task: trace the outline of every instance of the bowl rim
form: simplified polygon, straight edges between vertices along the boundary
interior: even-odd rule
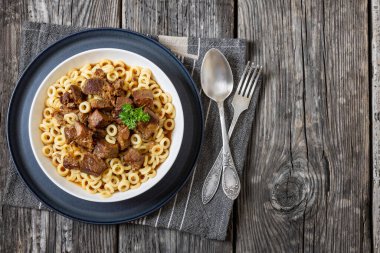
[[[34,156],[40,168],[49,179],[51,181],[58,187],[69,194],[70,194],[81,199],[93,202],[106,203],[122,201],[135,197],[142,194],[152,188],[161,180],[162,180],[172,167],[178,154],[183,140],[184,130],[183,124],[184,116],[182,105],[178,92],[170,79],[163,70],[147,58],[138,54],[124,49],[114,48],[108,48],[96,48],[80,52],[67,58],[51,70],[45,77],[38,88],[35,94],[29,111],[28,128],[28,136]],[[68,187],[59,182],[49,173],[49,169],[56,168],[53,164],[51,168],[46,168],[42,161],[45,157],[38,150],[36,140],[32,138],[35,130],[40,131],[39,129],[35,129],[32,127],[34,119],[35,111],[37,104],[45,102],[47,98],[46,93],[44,99],[39,97],[44,95],[43,90],[48,88],[51,84],[47,83],[52,76],[66,64],[78,58],[97,53],[116,53],[127,54],[127,56],[134,55],[133,57],[139,58],[148,63],[154,77],[155,76],[159,75],[166,79],[165,84],[173,89],[170,93],[177,102],[176,109],[177,113],[175,121],[176,121],[176,126],[173,133],[176,137],[175,142],[171,138],[171,144],[168,158],[159,167],[156,177],[149,179],[136,189],[131,189],[124,192],[116,192],[107,198],[103,198],[98,194],[90,194],[77,185],[71,189]],[[108,59],[106,55],[105,57],[99,57],[102,59]],[[81,66],[73,66],[73,68],[78,68]],[[164,88],[159,82],[160,88]],[[155,67],[156,73],[152,72]],[[119,58],[125,58],[125,55]],[[156,72],[160,70],[160,74]],[[173,151],[174,145],[175,146],[174,153]]]

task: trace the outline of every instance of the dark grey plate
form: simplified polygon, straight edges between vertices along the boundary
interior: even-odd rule
[[[158,209],[173,197],[181,188],[191,173],[199,152],[203,134],[203,115],[201,105],[195,85],[187,71],[182,64],[170,51],[152,39],[137,33],[119,29],[91,29],[71,35],[57,42],[46,49],[32,61],[20,78],[11,99],[8,112],[7,135],[10,151],[19,173],[32,192],[46,205],[64,215],[82,221],[94,223],[121,223],[142,217]],[[163,179],[157,183],[154,187],[140,195],[124,201],[108,203],[96,203],[80,199],[69,194],[62,190],[49,180],[39,166],[33,155],[28,134],[28,124],[29,112],[34,95],[43,80],[53,68],[69,57],[84,51],[98,48],[114,48],[123,49],[134,52],[147,58],[163,70],[175,86],[182,103],[184,115],[184,136],[179,153],[172,167]]]

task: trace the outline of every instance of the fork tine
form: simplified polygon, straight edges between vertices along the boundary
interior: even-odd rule
[[[236,92],[238,93],[240,88],[242,84],[247,71],[251,63],[252,62],[248,61],[242,75],[237,88]]]
[[[239,90],[237,91],[239,95],[242,95],[242,97],[247,86],[248,81],[251,73],[253,69],[254,64],[252,62],[249,69],[249,70],[245,78],[243,79],[245,79],[241,89],[239,92]]]
[[[252,64],[252,68],[250,69],[254,70],[251,76],[248,77],[246,81],[247,84],[245,85],[245,89],[241,94],[242,96],[247,97],[248,97],[249,91],[251,87],[252,79],[256,76],[258,69],[256,64],[256,66]]]
[[[259,79],[262,71],[263,66],[262,68],[262,66],[258,66],[259,68],[259,70],[255,79],[254,78],[254,82],[251,88],[251,91],[249,93],[248,98],[251,98],[253,94],[253,93],[255,90]]]

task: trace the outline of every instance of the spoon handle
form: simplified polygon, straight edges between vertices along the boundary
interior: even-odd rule
[[[223,142],[223,165],[222,184],[222,188],[227,197],[233,200],[236,199],[239,194],[241,186],[240,185],[240,181],[233,161],[229,145],[229,140],[226,128],[225,122],[224,105],[220,102],[218,105],[220,116],[221,125]]]
[[[222,149],[219,153],[218,157],[215,161],[214,164],[207,175],[202,188],[202,204],[206,204],[212,199],[216,192],[218,188],[220,181],[222,170]]]

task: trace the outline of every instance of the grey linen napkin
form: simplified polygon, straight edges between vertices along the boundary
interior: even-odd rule
[[[216,158],[222,146],[222,142],[218,111],[215,103],[210,101],[202,92],[200,88],[200,69],[204,54],[211,48],[218,48],[226,57],[231,65],[235,84],[235,88],[244,69],[246,61],[246,42],[241,39],[217,39],[159,36],[152,36],[173,51],[185,65],[198,87],[203,106],[205,117],[205,134],[199,158],[192,174],[184,186],[170,202],[154,213],[133,222],[137,224],[173,229],[193,233],[210,239],[225,240],[230,216],[234,203],[226,197],[220,187],[215,196],[208,205],[203,205],[201,201],[201,192],[203,183],[208,172]],[[71,33],[86,29],[38,23],[24,23],[22,30],[21,57],[20,72],[25,68],[32,58],[50,44],[62,38]],[[260,85],[254,95],[249,109],[240,116],[238,123],[230,142],[233,157],[238,171],[241,175],[247,153],[247,148],[253,122],[255,109],[260,89]],[[12,161],[3,199],[3,205],[41,209],[48,209],[29,190],[18,175]],[[225,103],[227,125],[232,120],[233,110],[231,103],[233,95]]]

